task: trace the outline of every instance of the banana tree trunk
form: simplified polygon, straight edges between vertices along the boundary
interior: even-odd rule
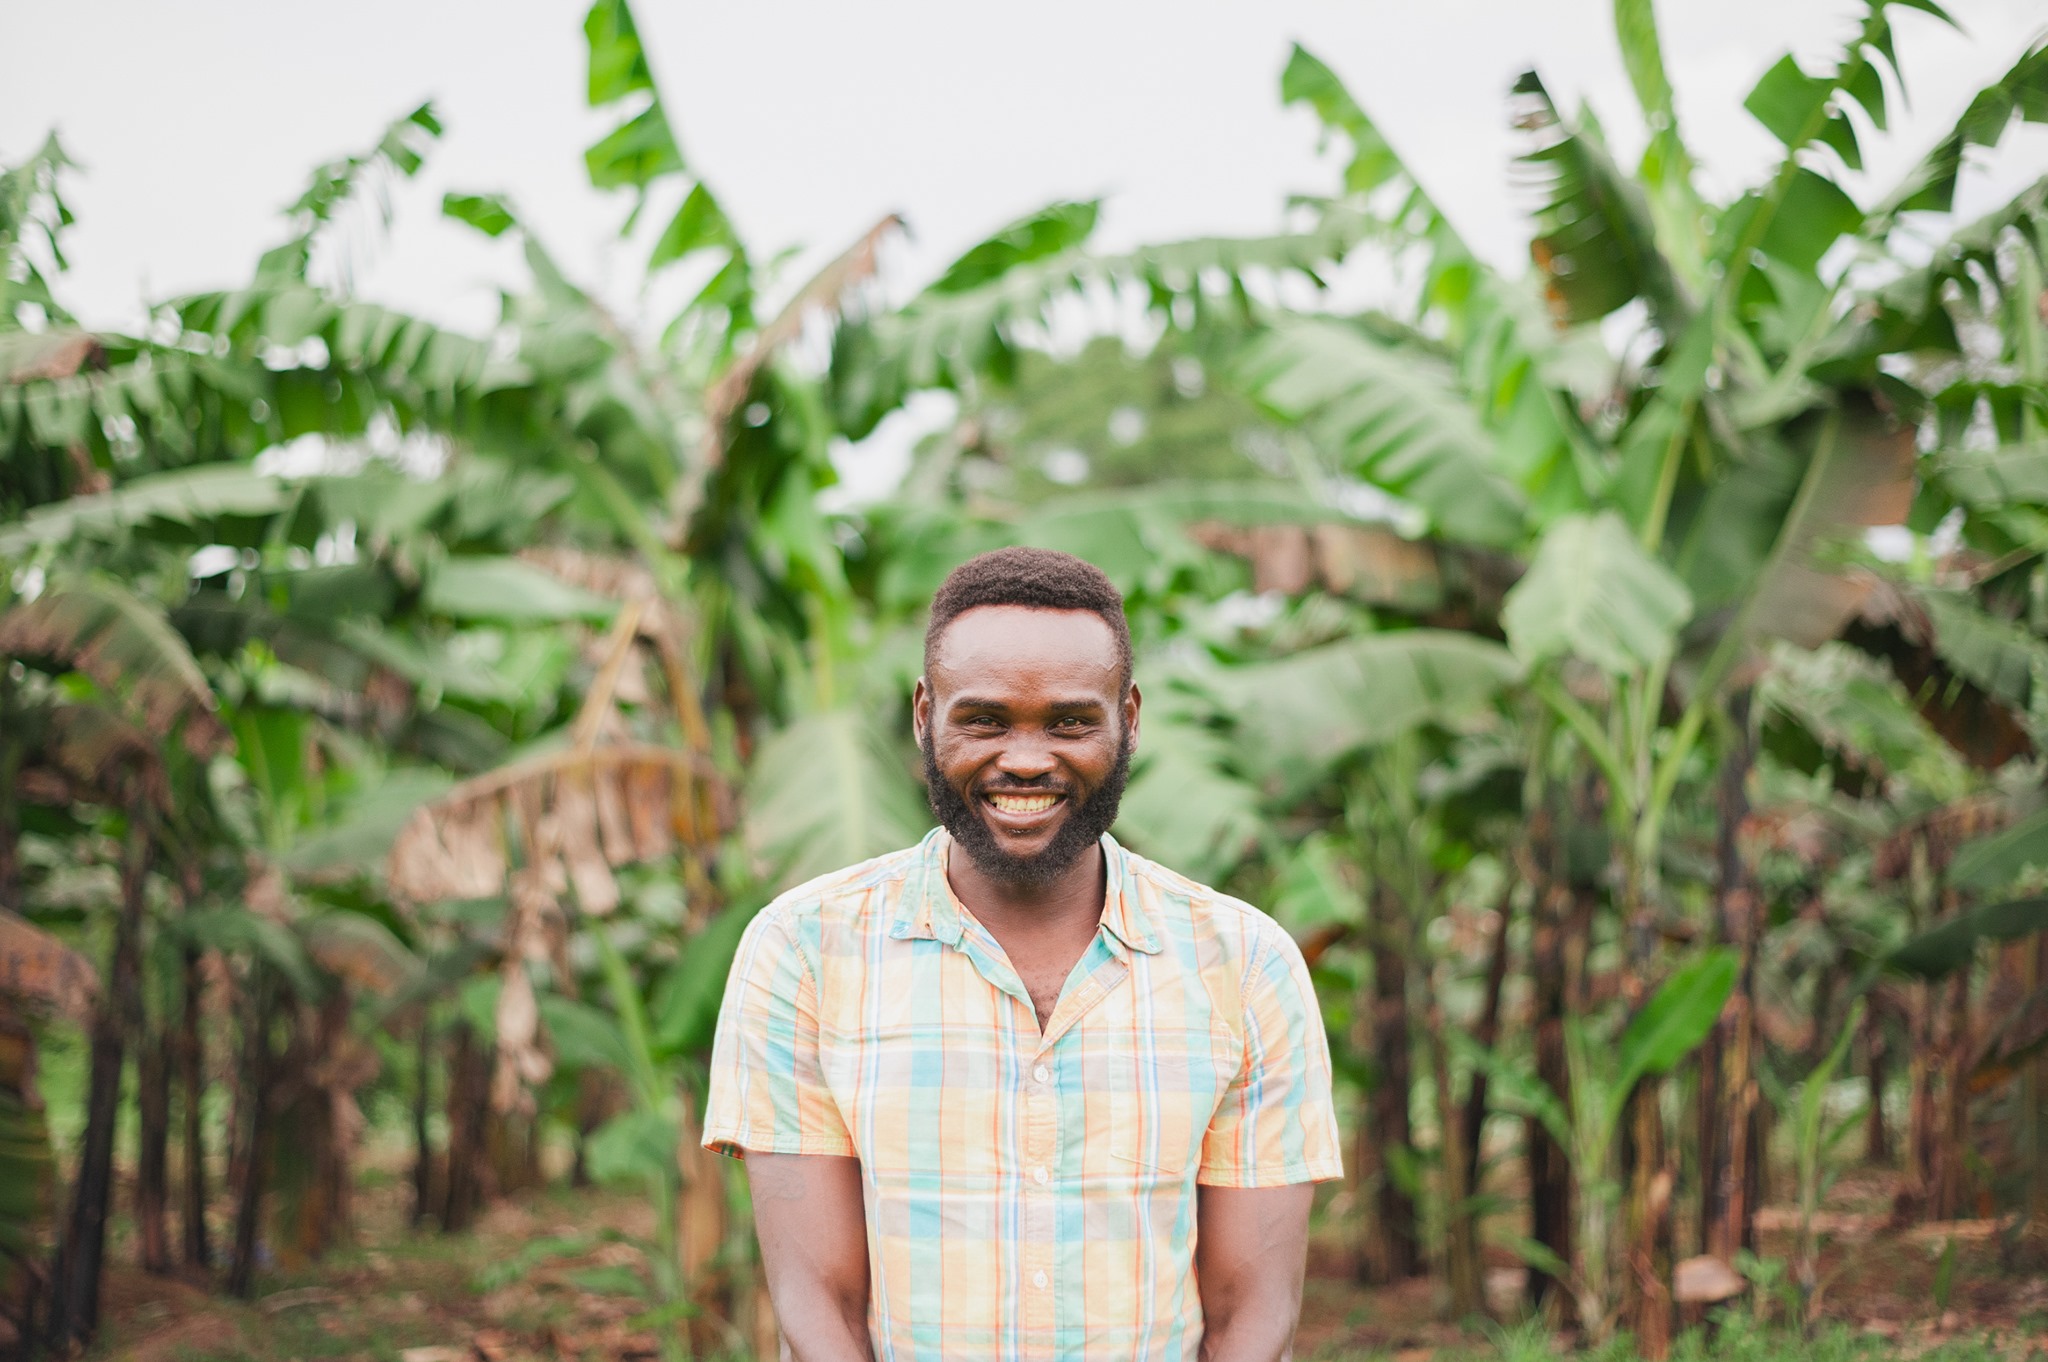
[[[505,1195],[541,1185],[543,1178],[539,1161],[540,1143],[538,1124],[533,1116],[517,1111],[505,1113],[492,1111],[487,1119],[484,1136],[490,1173],[489,1183],[494,1195]]]
[[[357,1117],[350,1086],[348,1026],[352,1000],[346,987],[336,987],[317,1009],[300,1009],[300,1035],[311,1043],[296,1043],[288,1050],[277,1088],[279,1099],[274,1123],[291,1134],[293,1149],[282,1152],[275,1181],[287,1208],[279,1237],[281,1248],[288,1248],[288,1260],[316,1261],[350,1235],[352,1184],[351,1167]]]
[[[1665,1079],[1647,1075],[1638,1081],[1626,1101],[1621,1134],[1623,1177],[1621,1319],[1646,1362],[1659,1362],[1667,1356],[1675,1329],[1673,1200],[1676,1178],[1661,1105]],[[1645,893],[1645,868],[1637,864],[1624,864],[1626,907],[1623,926],[1628,938],[1627,995],[1636,1006],[1647,993],[1645,977],[1657,939],[1654,910]]]
[[[1865,1115],[1865,1158],[1870,1164],[1881,1165],[1890,1163],[1892,1152],[1883,1104],[1887,1077],[1887,1050],[1883,1025],[1883,1014],[1879,1007],[1872,1005],[1867,1010],[1861,1025],[1868,1087]]]
[[[1975,1046],[1971,1014],[1971,969],[1967,965],[1957,970],[1949,982],[1949,1013],[1944,1060],[1944,1079],[1935,1165],[1935,1196],[1930,1218],[1944,1221],[1972,1215],[1972,1181],[1969,1168],[1969,1071]]]
[[[1538,1079],[1556,1095],[1563,1110],[1570,1110],[1572,1098],[1564,1029],[1569,997],[1569,939],[1575,918],[1574,897],[1561,878],[1540,888],[1535,900],[1530,966],[1533,995],[1535,1067]],[[1524,1146],[1530,1186],[1530,1236],[1563,1263],[1574,1262],[1574,1193],[1569,1154],[1541,1121],[1531,1117],[1524,1121]],[[1559,1325],[1569,1324],[1574,1313],[1571,1292],[1547,1272],[1532,1266],[1528,1278],[1528,1299],[1532,1310],[1548,1312]]]
[[[1970,1183],[1968,1166],[1969,1116],[1968,1072],[1973,1045],[1970,1002],[1971,968],[1966,963],[1944,982],[1913,985],[1915,1042],[1911,1062],[1911,1098],[1909,1108],[1909,1169],[1897,1206],[1901,1218],[1945,1220],[1968,1214]],[[1938,892],[1939,922],[1953,918],[1959,906],[1955,891],[1945,887]]]
[[[1623,1144],[1627,1194],[1625,1215],[1624,1318],[1642,1358],[1656,1362],[1668,1356],[1676,1324],[1673,1288],[1673,1197],[1675,1175],[1661,1108],[1663,1079],[1647,1077],[1639,1082],[1627,1103]]]
[[[1908,1107],[1906,1172],[1899,1195],[1895,1215],[1902,1220],[1918,1220],[1929,1215],[1936,1192],[1938,1173],[1937,1103],[1935,1087],[1938,1064],[1935,1028],[1936,1013],[1933,983],[1915,982],[1910,987]]]
[[[172,1028],[160,1022],[154,1033],[143,1040],[138,1056],[137,1104],[139,1117],[135,1210],[142,1267],[156,1276],[169,1273],[172,1265],[167,1219],[169,1198],[168,1173],[171,1079],[175,1038]]]
[[[24,758],[23,746],[19,741],[0,740],[0,911],[19,912],[21,906],[20,805],[16,790],[16,779]],[[6,690],[12,683],[0,675],[0,727],[11,727],[6,702]]]
[[[409,1216],[409,1225],[417,1230],[434,1204],[434,1167],[429,1128],[432,1081],[432,1029],[428,1012],[421,1008],[416,1035],[415,1078],[412,1112],[414,1159],[412,1175],[413,1199]]]
[[[261,1223],[270,1130],[271,1089],[274,1080],[270,1033],[277,1009],[276,987],[261,963],[252,967],[245,1025],[243,1069],[236,1107],[243,1121],[236,1135],[238,1147],[233,1180],[235,1199],[234,1235],[227,1280],[229,1293],[245,1299],[251,1295]]]
[[[139,943],[152,847],[144,818],[131,812],[121,878],[121,897],[106,985],[97,1003],[91,1028],[87,1118],[69,1212],[58,1251],[54,1281],[51,1339],[60,1351],[89,1342],[97,1326],[107,1220],[113,1187],[113,1156],[127,1037],[134,1032],[141,985]]]
[[[1414,1200],[1403,1187],[1393,1164],[1399,1150],[1414,1167],[1410,1105],[1412,1086],[1412,1046],[1408,1010],[1408,944],[1401,904],[1382,890],[1374,895],[1375,927],[1368,1010],[1371,1018],[1369,1044],[1374,1080],[1358,1130],[1355,1165],[1371,1203],[1360,1258],[1363,1279],[1370,1284],[1392,1284],[1423,1272]]]
[[[1714,924],[1718,943],[1737,949],[1741,962],[1737,985],[1699,1055],[1700,1076],[1697,1131],[1699,1149],[1701,1250],[1732,1266],[1737,1250],[1754,1247],[1756,1206],[1749,1196],[1751,1160],[1760,1156],[1753,1130],[1759,1093],[1754,1066],[1755,958],[1762,918],[1754,881],[1740,847],[1740,830],[1750,811],[1745,787],[1758,749],[1750,721],[1750,693],[1742,690],[1730,700],[1730,718],[1737,735],[1723,754],[1717,784],[1716,886]]]
[[[13,1199],[12,1212],[20,1215],[31,1246],[39,1244],[51,1211],[51,1169],[54,1163],[41,1101],[35,1086],[36,1053],[33,1032],[8,993],[0,992],[0,1172],[9,1178]],[[24,1362],[35,1350],[47,1305],[48,1265],[36,1247],[20,1254],[0,1247],[0,1362]]]
[[[480,1044],[467,1022],[455,1025],[446,1100],[449,1131],[441,1222],[442,1231],[452,1233],[468,1229],[483,1201],[488,1160],[486,1128],[491,1062],[487,1047]]]
[[[1968,966],[1948,983],[1912,983],[1911,988],[1911,1049],[1907,1111],[1907,1169],[1892,1214],[1894,1221],[1946,1220],[1951,1214],[1952,1174],[1958,1153],[1952,1146],[1954,1072],[1954,989],[1968,986]],[[1915,895],[1914,931],[1955,917],[1959,899],[1936,864],[1925,833],[1915,849],[1915,880],[1926,874],[1930,882],[1926,895]]]
[[[1488,963],[1481,1009],[1474,1031],[1474,1039],[1481,1048],[1491,1053],[1499,1041],[1501,1009],[1509,963],[1509,941],[1514,883],[1511,879],[1501,894],[1495,910],[1493,935],[1488,946]],[[1462,1148],[1465,1163],[1464,1182],[1467,1188],[1476,1191],[1481,1177],[1482,1139],[1488,1112],[1488,1071],[1481,1066],[1472,1073],[1461,1120]]]
[[[702,1129],[694,1093],[685,1086],[680,1096],[677,1161],[682,1181],[676,1205],[678,1263],[684,1288],[700,1311],[688,1323],[687,1331],[693,1352],[701,1357],[716,1354],[733,1325],[748,1322],[742,1310],[746,1275],[737,1262],[720,1262],[729,1247],[729,1202],[724,1160],[701,1146]]]
[[[2020,1076],[2021,1119],[2019,1133],[2019,1151],[2026,1182],[2026,1215],[2033,1224],[2048,1224],[2048,1055],[2037,1055],[2025,1063]],[[2024,996],[2035,997],[2048,981],[2048,937],[2037,936],[2032,943],[2022,943],[2016,948],[2025,952]]]
[[[1460,1321],[1485,1316],[1485,1304],[1471,1199],[1465,1145],[1476,1142],[1476,1135],[1463,1129],[1464,1115],[1455,1098],[1450,1058],[1444,1037],[1446,1024],[1440,1006],[1432,1005],[1428,1015],[1428,1042],[1439,1127],[1444,1227],[1444,1267],[1452,1317]]]
[[[211,1251],[206,1217],[208,1201],[204,1131],[205,1059],[201,1021],[202,978],[198,951],[188,947],[183,955],[181,1012],[177,1056],[183,1101],[182,1118],[183,1170],[182,1203],[183,1261],[188,1268],[204,1271],[211,1267]]]

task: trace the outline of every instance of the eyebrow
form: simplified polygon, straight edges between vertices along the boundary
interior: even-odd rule
[[[1076,699],[1053,702],[1045,707],[1054,714],[1079,714],[1104,712],[1108,707],[1100,699]],[[962,696],[954,699],[945,706],[948,711],[964,709],[1006,711],[1012,707],[1003,700],[970,696]]]

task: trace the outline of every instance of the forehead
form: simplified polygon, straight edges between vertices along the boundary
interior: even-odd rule
[[[929,660],[930,683],[946,692],[1053,689],[1098,692],[1115,699],[1121,670],[1115,634],[1107,622],[1091,611],[1040,609],[1008,605],[974,607],[954,619],[935,640]]]

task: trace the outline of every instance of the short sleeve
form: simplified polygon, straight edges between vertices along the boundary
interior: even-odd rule
[[[1340,1143],[1331,1088],[1331,1060],[1320,1010],[1301,952],[1278,924],[1267,924],[1268,938],[1261,942],[1247,975],[1243,998],[1244,1060],[1213,1116],[1203,1143],[1197,1182],[1202,1185],[1249,1188],[1338,1179],[1342,1176]]]
[[[714,1037],[703,1146],[738,1158],[748,1152],[852,1156],[855,1152],[838,1109],[824,1082],[821,1068],[816,979],[782,914],[772,906],[757,917],[744,933],[728,979]]]

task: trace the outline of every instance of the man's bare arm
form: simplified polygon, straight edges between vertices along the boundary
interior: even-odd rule
[[[1300,1309],[1313,1187],[1312,1183],[1264,1188],[1198,1187],[1198,1232],[1195,1273],[1205,1321],[1201,1362],[1280,1362],[1289,1357]]]
[[[798,1362],[873,1362],[868,1331],[869,1273],[860,1164],[851,1157],[749,1153],[745,1159],[752,1195],[757,1235],[771,1298],[788,1352]]]

